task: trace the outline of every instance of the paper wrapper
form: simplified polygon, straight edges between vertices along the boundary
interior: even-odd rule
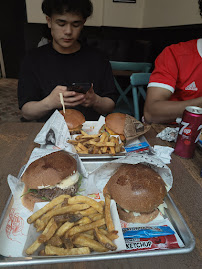
[[[151,126],[149,125],[144,124],[139,121],[133,117],[127,114],[126,113],[126,117],[124,129],[124,134],[126,138],[126,145],[140,136],[144,134],[149,130]]]
[[[15,257],[21,257],[25,242],[26,241],[29,227],[29,224],[27,223],[27,219],[32,213],[22,205],[20,197],[22,195],[22,191],[24,187],[24,184],[18,181],[20,180],[10,175],[8,177],[8,183],[11,189],[13,196],[13,202],[12,207],[8,209],[7,214],[2,224],[0,231],[0,241],[4,243],[0,243],[0,254],[4,256]]]
[[[44,125],[43,127],[36,137],[34,141],[34,142],[39,144],[42,146],[53,145],[61,149],[67,148],[66,149],[66,150],[71,151],[72,148],[70,144],[67,143],[67,139],[70,139],[70,135],[69,130],[63,116],[58,112],[60,111],[56,110]]]

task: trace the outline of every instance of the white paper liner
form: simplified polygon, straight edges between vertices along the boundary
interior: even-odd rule
[[[24,184],[23,183],[19,183],[19,179],[9,175],[8,180],[9,185],[13,194],[14,202],[3,223],[0,230],[0,241],[4,243],[0,245],[0,251],[1,255],[5,256],[14,257],[21,257],[24,244],[26,240],[29,227],[29,224],[27,223],[27,219],[32,213],[24,207],[21,202],[20,196],[21,196]]]

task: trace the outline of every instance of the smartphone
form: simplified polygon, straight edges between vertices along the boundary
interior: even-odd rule
[[[90,88],[91,87],[91,83],[72,83],[68,88],[70,89],[68,90],[74,91],[76,92],[85,94]]]

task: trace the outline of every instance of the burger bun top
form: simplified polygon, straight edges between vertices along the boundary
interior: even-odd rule
[[[54,186],[59,183],[66,178],[70,176],[77,171],[77,163],[75,159],[65,151],[58,151],[53,153],[52,153],[45,156],[41,158],[36,160],[30,164],[24,173],[21,179],[25,184],[26,188],[31,189],[38,189],[38,186]]]
[[[165,187],[165,183],[159,174],[151,168],[143,164],[122,164],[115,173],[109,180],[104,189],[104,194],[109,193],[119,206],[129,211],[143,213],[150,213],[161,204],[163,203],[163,200],[167,192]]]
[[[108,114],[105,119],[105,123],[106,127],[110,129],[115,133],[121,135],[125,134],[124,133],[124,128],[125,124],[126,114],[120,113],[110,113],[112,114]]]
[[[79,111],[75,109],[66,109],[64,115],[63,111],[61,111],[59,112],[63,115],[69,129],[74,129],[81,125],[85,122],[85,118],[83,114]]]

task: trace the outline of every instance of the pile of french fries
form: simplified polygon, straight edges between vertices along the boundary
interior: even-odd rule
[[[119,143],[119,139],[118,138],[114,136],[110,136],[107,132],[103,132],[102,134],[96,134],[90,135],[83,131],[81,131],[81,135],[76,136],[75,140],[68,140],[67,142],[73,144],[78,154],[110,154],[114,155],[117,153],[124,151],[123,142]]]
[[[27,221],[29,224],[33,223],[37,231],[41,233],[32,245],[26,249],[26,254],[31,255],[43,246],[42,250],[38,251],[38,255],[44,256],[55,255],[59,256],[74,255],[80,255],[89,254],[93,251],[100,252],[106,252],[110,250],[116,250],[117,246],[113,242],[113,240],[118,238],[118,231],[115,230],[110,211],[110,205],[111,199],[109,195],[105,195],[105,202],[103,201],[98,202],[86,196],[77,196],[71,197],[68,195],[61,195],[50,202],[30,216]]]

